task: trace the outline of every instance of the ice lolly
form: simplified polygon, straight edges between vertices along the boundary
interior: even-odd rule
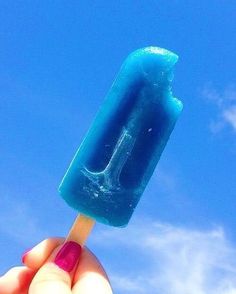
[[[60,194],[69,205],[81,213],[97,221],[119,227],[127,225],[154,170],[182,109],[182,103],[171,95],[171,82],[173,78],[173,68],[178,59],[177,55],[167,50],[156,47],[147,47],[135,51],[129,55],[123,64],[104,102],[98,112],[93,123],[83,141],[69,167],[59,187]]]

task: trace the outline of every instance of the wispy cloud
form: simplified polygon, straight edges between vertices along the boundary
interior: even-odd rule
[[[193,230],[146,220],[142,223],[131,224],[127,229],[115,230],[104,230],[95,235],[96,244],[102,243],[107,249],[112,248],[114,251],[114,244],[123,248],[126,253],[126,259],[135,252],[136,258],[142,257],[141,268],[136,267],[131,271],[121,273],[111,273],[111,280],[116,293],[123,293],[186,294],[236,294],[236,249],[227,239],[222,228],[219,227],[208,231]]]
[[[236,86],[232,84],[225,87],[226,88],[221,91],[214,88],[210,83],[203,88],[202,92],[202,96],[206,99],[214,104],[218,109],[218,117],[214,119],[210,122],[210,129],[213,133],[217,133],[222,130],[228,125],[235,131],[236,131]]]
[[[0,229],[1,237],[7,236],[16,242],[22,245],[27,246],[36,242],[41,236],[45,236],[47,235],[45,231],[41,229],[38,221],[34,214],[34,208],[29,205],[26,201],[22,199],[18,199],[11,193],[5,189],[1,187],[0,203],[1,210],[0,219]]]
[[[229,123],[235,130],[236,132],[236,104],[232,106],[230,106],[232,107],[227,109],[223,111],[223,116],[225,119],[225,121]]]

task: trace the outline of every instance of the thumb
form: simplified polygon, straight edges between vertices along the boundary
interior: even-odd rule
[[[53,293],[62,294],[71,294],[71,286],[72,280],[76,265],[78,263],[81,252],[81,246],[74,242],[70,241],[65,243],[61,246],[54,250],[54,251],[47,261],[38,271],[31,283],[29,290],[29,294],[49,294]]]

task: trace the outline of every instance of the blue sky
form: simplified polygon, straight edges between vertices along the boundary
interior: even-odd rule
[[[1,253],[0,274],[10,267],[19,263],[22,251],[49,236],[66,235],[76,215],[75,211],[68,207],[58,195],[57,189],[62,177],[123,61],[129,53],[138,48],[152,45],[166,48],[178,54],[180,58],[175,70],[173,93],[184,102],[184,109],[156,170],[142,198],[129,226],[125,229],[117,229],[98,224],[87,243],[101,260],[108,272],[116,293],[140,293],[193,294],[210,293],[229,294],[236,293],[236,265],[234,261],[236,249],[235,217],[236,201],[236,92],[235,69],[235,1],[214,0],[210,1],[156,1],[152,0],[124,1],[10,1],[1,2],[0,17],[0,136],[1,165],[0,196],[0,249]]]

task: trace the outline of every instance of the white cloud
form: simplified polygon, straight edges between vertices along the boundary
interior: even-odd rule
[[[39,236],[45,236],[47,235],[45,231],[41,229],[39,223],[37,219],[34,215],[34,209],[27,204],[27,202],[22,199],[18,199],[8,191],[7,191],[1,187],[0,191],[0,207],[2,207],[0,215],[0,232],[2,237],[4,238],[4,235],[10,237],[14,241],[24,246],[28,246],[39,240]]]
[[[214,134],[216,134],[223,130],[225,128],[226,124],[224,119],[219,119],[217,120],[212,120],[209,125],[209,127],[210,131]]]
[[[210,125],[210,129],[213,133],[217,133],[224,129],[227,125],[231,126],[235,132],[236,130],[236,89],[235,85],[228,85],[224,90],[220,91],[216,90],[212,85],[208,85],[203,88],[202,92],[202,96],[209,101],[210,101],[216,105],[218,109],[218,118],[211,121]]]
[[[225,110],[224,109],[223,115],[225,119],[234,129],[236,132],[236,105],[233,105],[232,107]]]
[[[123,292],[124,293],[147,293],[145,290],[143,282],[143,278],[137,277],[138,276],[128,277],[124,277],[114,274],[112,274],[111,279],[112,285],[114,289],[117,289]]]
[[[114,244],[120,248],[124,249],[126,253],[125,258],[128,260],[130,254],[135,254],[135,264],[140,256],[142,257],[141,268],[134,266],[132,272],[128,271],[121,274],[116,272],[111,273],[111,282],[114,287],[115,293],[130,293],[141,294],[141,293],[166,294],[236,294],[236,249],[227,239],[222,228],[219,227],[208,231],[193,230],[155,222],[147,221],[140,223],[132,224],[126,229],[107,229],[97,233],[94,237],[97,245],[100,243],[108,249],[114,248]]]

